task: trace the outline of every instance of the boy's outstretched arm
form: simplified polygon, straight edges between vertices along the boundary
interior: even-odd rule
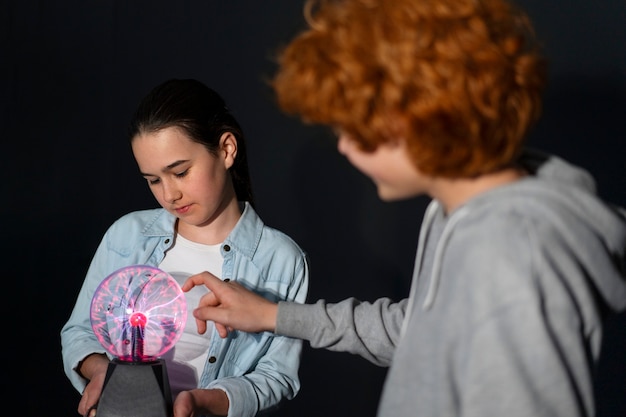
[[[235,329],[248,332],[274,331],[276,326],[277,304],[270,301],[247,289],[236,282],[221,280],[207,271],[189,277],[181,289],[186,292],[198,285],[204,285],[211,291],[202,297],[198,306],[194,309],[193,314],[196,319],[198,331],[202,335],[206,330],[206,320],[213,321],[221,337],[226,337],[229,329]]]

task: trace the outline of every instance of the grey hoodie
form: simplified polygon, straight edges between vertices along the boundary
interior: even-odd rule
[[[371,303],[350,299],[334,304],[321,300],[314,304],[279,303],[276,333],[308,340],[312,347],[355,353],[380,366],[390,366],[378,411],[378,416],[401,417],[480,417],[499,416],[566,417],[593,416],[595,412],[593,379],[600,352],[604,320],[608,314],[626,309],[626,216],[623,210],[609,205],[596,197],[593,179],[584,171],[560,159],[529,151],[520,160],[533,175],[482,194],[446,216],[437,201],[431,202],[423,219],[410,297],[398,302],[382,298]]]

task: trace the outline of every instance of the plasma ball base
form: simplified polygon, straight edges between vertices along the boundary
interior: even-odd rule
[[[172,399],[165,362],[161,359],[149,362],[125,362],[118,359],[113,359],[108,368],[101,397],[97,406],[97,417],[172,417]]]

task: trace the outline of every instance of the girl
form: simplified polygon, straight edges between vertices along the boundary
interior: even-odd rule
[[[94,256],[70,318],[61,331],[62,351],[65,373],[82,396],[78,409],[80,415],[93,414],[102,391],[109,360],[93,333],[90,323],[90,305],[92,297],[100,282],[119,268],[135,264],[151,265],[168,272],[181,283],[189,276],[206,270],[223,279],[235,281],[276,301],[285,300],[304,303],[308,287],[308,260],[301,248],[285,234],[264,225],[254,209],[242,129],[217,93],[196,80],[170,80],[158,86],[143,99],[130,126],[130,142],[139,170],[162,208],[132,212],[117,220],[106,233]],[[206,413],[213,415],[253,416],[276,407],[284,400],[294,398],[300,387],[298,372],[302,341],[266,333],[258,334],[241,333],[222,340],[212,331],[198,333],[191,313],[202,295],[203,291],[187,293],[188,323],[177,345],[165,357],[174,403],[174,416],[184,417]]]

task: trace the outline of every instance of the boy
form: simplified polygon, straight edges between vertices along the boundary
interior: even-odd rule
[[[528,130],[539,116],[546,65],[535,43],[532,28],[525,14],[503,0],[333,0],[307,3],[308,29],[295,38],[282,52],[273,85],[282,109],[307,121],[332,127],[338,135],[338,151],[376,184],[379,197],[386,202],[427,194],[432,200],[423,219],[410,297],[398,302],[383,298],[372,303],[349,299],[333,304],[321,300],[314,304],[271,303],[232,283],[223,283],[207,273],[195,275],[184,284],[184,291],[203,283],[211,290],[194,314],[201,332],[209,319],[216,322],[223,338],[230,327],[251,332],[268,331],[309,341],[312,347],[351,352],[389,368],[378,411],[378,416],[459,417],[511,416],[558,417],[594,416],[593,382],[606,314],[626,309],[626,222],[624,213],[597,198],[592,177],[558,158],[523,148]]]

